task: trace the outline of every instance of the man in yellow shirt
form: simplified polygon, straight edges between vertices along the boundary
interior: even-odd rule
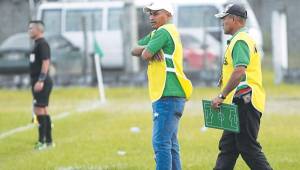
[[[150,22],[154,30],[138,42],[138,46],[132,49],[132,55],[137,56],[148,61],[148,74],[149,94],[152,102],[153,114],[153,133],[152,140],[153,148],[155,153],[156,167],[157,170],[181,170],[181,166],[179,150],[179,145],[177,137],[178,125],[183,112],[186,100],[190,97],[192,90],[191,82],[186,78],[183,72],[183,58],[182,47],[179,34],[175,26],[171,23],[171,19],[174,13],[171,5],[163,1],[161,2],[157,2],[145,7],[143,11],[149,13]]]
[[[262,85],[262,81],[260,55],[258,54],[254,40],[249,35],[245,27],[247,16],[247,12],[243,6],[238,4],[229,4],[223,13],[216,14],[216,17],[223,20],[224,33],[232,35],[228,42],[222,69],[222,75],[220,79],[221,92],[212,102],[213,108],[217,109],[221,103],[234,103],[238,106],[238,110],[240,121],[240,133],[229,132],[225,130],[220,140],[219,146],[220,152],[218,156],[214,170],[233,170],[237,159],[240,154],[249,167],[253,170],[270,170],[272,169],[265,156],[260,145],[257,140],[260,124],[260,119],[264,110],[265,100],[265,93]]]

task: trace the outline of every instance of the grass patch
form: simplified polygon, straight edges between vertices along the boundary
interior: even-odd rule
[[[77,112],[76,108],[87,107],[98,98],[97,88],[59,88],[54,90],[51,99],[50,111],[53,116],[66,111],[72,114],[68,117],[55,121],[53,133],[57,147],[43,151],[33,151],[33,145],[36,140],[37,132],[36,128],[4,138],[0,140],[0,170],[13,170],[17,169],[28,170],[49,170],[78,169],[83,170],[94,169],[146,170],[154,169],[154,164],[151,137],[152,125],[151,108],[147,88],[132,88],[113,88],[106,91],[108,103],[94,110],[86,112]],[[300,139],[299,129],[300,116],[296,110],[286,110],[290,100],[300,103],[299,86],[285,84],[278,86],[272,85],[272,72],[264,72],[266,90],[268,94],[267,103],[272,103],[289,114],[283,114],[277,108],[269,107],[268,111],[262,116],[259,138],[267,157],[274,169],[295,170],[300,167],[299,157],[300,149],[299,143]],[[183,169],[190,170],[204,170],[213,168],[218,151],[218,142],[222,131],[210,129],[204,133],[200,131],[203,124],[203,117],[201,109],[201,99],[210,99],[218,93],[218,88],[196,88],[191,99],[187,104],[180,125],[179,137],[183,164]],[[9,90],[1,89],[0,104],[0,133],[29,123],[31,114],[31,95],[29,90]],[[240,158],[237,163],[236,170],[249,169]],[[136,134],[130,132],[130,127],[137,126],[142,130]],[[124,156],[118,155],[118,151],[126,151]]]

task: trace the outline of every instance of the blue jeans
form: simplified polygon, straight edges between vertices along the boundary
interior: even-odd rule
[[[153,147],[155,154],[156,166],[156,170],[181,170],[181,163],[180,159],[178,139],[177,140],[178,125],[184,109],[185,102],[185,98],[173,97],[163,97],[152,104],[153,112],[153,132],[152,141]]]

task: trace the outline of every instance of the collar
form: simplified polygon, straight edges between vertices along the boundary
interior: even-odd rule
[[[155,30],[155,31],[166,25],[172,24],[172,22],[173,21],[169,20],[163,25],[162,25],[156,29]]]
[[[245,27],[241,27],[243,28],[240,28],[237,32],[233,34],[231,38],[227,40],[227,46],[231,41],[238,33],[243,32],[248,32],[248,29]]]
[[[38,42],[44,39],[44,37],[41,37],[37,39],[36,38],[35,42]]]

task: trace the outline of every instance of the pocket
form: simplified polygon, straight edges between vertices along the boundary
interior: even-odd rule
[[[247,104],[251,102],[251,93],[250,93],[243,95],[242,98],[244,102],[244,104]]]
[[[181,118],[182,116],[182,112],[175,112],[175,115],[177,118]]]
[[[179,99],[176,101],[175,108],[175,113],[176,117],[181,118],[183,113],[185,103],[185,99]]]

